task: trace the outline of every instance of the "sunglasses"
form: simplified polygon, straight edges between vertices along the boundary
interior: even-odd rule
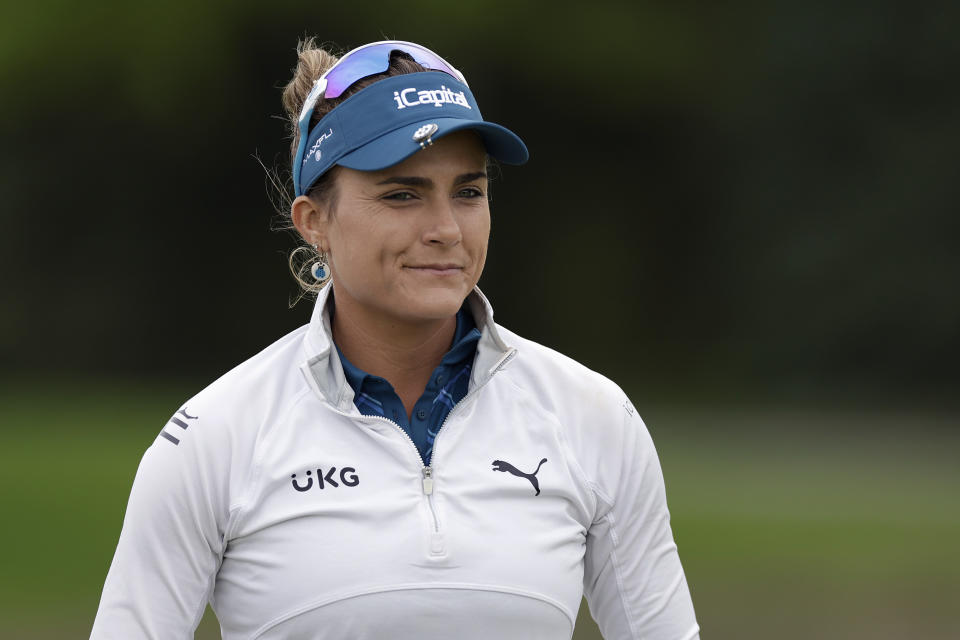
[[[420,45],[404,41],[379,41],[356,48],[343,55],[337,63],[316,80],[305,101],[299,117],[299,143],[293,167],[295,185],[299,185],[300,171],[309,132],[310,121],[317,102],[321,99],[334,99],[343,94],[348,88],[361,79],[387,71],[390,64],[390,56],[393,51],[401,51],[412,57],[414,61],[429,70],[445,72],[466,85],[466,80],[461,72],[435,53]]]

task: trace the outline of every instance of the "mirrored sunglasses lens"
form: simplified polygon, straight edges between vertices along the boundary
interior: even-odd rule
[[[338,97],[351,85],[363,78],[386,71],[389,66],[389,51],[377,50],[363,50],[353,54],[346,60],[332,69],[327,77],[327,87],[324,93],[325,100]]]
[[[389,67],[390,53],[395,50],[403,51],[409,55],[417,62],[428,69],[442,71],[459,78],[459,74],[441,58],[429,50],[397,43],[387,43],[355,52],[333,68],[327,76],[327,86],[324,96],[326,100],[338,97],[354,83],[369,76],[385,72]]]
[[[400,46],[394,48],[399,49],[411,55],[412,58],[422,66],[430,70],[441,71],[453,76],[459,80],[463,81],[462,75],[443,59],[433,52],[427,49],[419,47]]]

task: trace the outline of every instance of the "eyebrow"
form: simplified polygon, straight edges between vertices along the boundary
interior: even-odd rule
[[[408,186],[415,186],[420,187],[431,188],[435,185],[432,180],[428,178],[415,176],[392,176],[382,181],[377,183],[378,185],[397,184]],[[487,178],[486,171],[479,171],[477,172],[467,173],[459,175],[454,179],[454,185],[462,184],[483,178]]]

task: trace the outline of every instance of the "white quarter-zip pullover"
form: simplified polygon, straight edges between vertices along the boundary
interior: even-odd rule
[[[311,321],[234,369],[187,402],[169,421],[141,460],[92,633],[94,639],[190,639],[209,600],[226,639],[417,639],[570,639],[582,594],[606,639],[674,640],[699,638],[690,595],[671,532],[660,466],[648,431],[623,392],[608,379],[559,354],[495,325],[487,299],[477,290],[468,298],[481,336],[467,396],[454,407],[436,437],[431,467],[425,466],[414,444],[398,425],[386,419],[360,415],[334,349],[326,307],[330,285],[319,296]]]

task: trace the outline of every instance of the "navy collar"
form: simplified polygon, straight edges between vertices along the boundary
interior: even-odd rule
[[[472,314],[464,302],[456,316],[456,327],[451,347],[443,357],[440,364],[449,366],[466,359],[474,353],[481,334],[477,328]],[[346,381],[355,392],[363,388],[363,384],[368,377],[375,377],[352,364],[344,355],[338,345],[334,344],[342,365]]]

